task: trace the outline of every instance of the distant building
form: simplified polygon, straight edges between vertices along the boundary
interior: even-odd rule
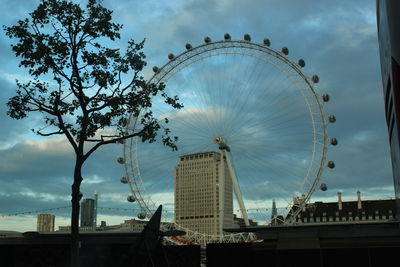
[[[283,224],[284,220],[284,217],[282,215],[278,215],[278,211],[277,209],[275,200],[274,199],[272,205],[271,218],[270,225],[274,225]]]
[[[115,225],[107,225],[105,221],[101,221],[101,225],[96,227],[96,231],[141,231],[145,228],[143,227],[149,222],[146,220],[128,219],[130,220],[125,220],[123,223]],[[81,231],[93,231],[94,228],[91,226],[82,226],[78,228]],[[59,231],[69,231],[71,230],[71,226],[59,226]],[[169,225],[172,223],[168,222],[161,222],[161,225]]]
[[[143,220],[131,219],[129,220],[125,220],[124,223],[121,223],[118,228],[118,230],[123,231],[141,231],[145,228],[144,227],[148,222],[147,220]],[[161,222],[161,226],[169,226],[172,224],[169,222]],[[108,227],[114,227],[112,226],[106,226],[105,229],[106,231]]]
[[[88,226],[93,227],[94,223],[95,207],[95,201],[96,200],[87,198],[88,199],[84,199],[81,204],[81,227],[85,227]]]
[[[123,231],[141,231],[143,230],[145,225],[146,225],[148,221],[143,221],[135,219],[131,219],[129,220],[125,220],[125,222],[121,224],[120,225],[120,230]]]
[[[233,218],[233,209],[232,182],[225,159],[223,159],[221,153],[215,152],[202,152],[198,153],[181,156],[179,165],[175,168],[175,222],[179,225],[197,232],[213,235],[221,235],[223,228],[234,225]],[[224,173],[223,177],[220,173]]]
[[[93,227],[91,226],[80,226],[79,229],[79,231],[84,232],[93,231]],[[59,226],[58,232],[59,231],[71,231],[71,226]],[[95,229],[98,230],[99,230],[99,228]]]
[[[271,215],[271,219],[278,216],[278,213],[275,200],[273,200],[272,207]]]
[[[38,214],[37,221],[37,231],[40,232],[52,232],[54,231],[55,221],[55,216],[51,214]]]
[[[382,74],[386,119],[388,127],[389,141],[391,150],[392,166],[394,182],[395,193],[397,205],[397,212],[400,213],[400,1],[396,0],[376,0],[377,10],[378,34],[380,52],[381,70]]]
[[[393,220],[396,216],[396,205],[394,199],[380,200],[361,200],[361,192],[357,191],[357,201],[342,201],[341,191],[338,194],[338,202],[318,202],[307,204],[297,218],[296,223],[332,223],[361,222],[388,221]]]

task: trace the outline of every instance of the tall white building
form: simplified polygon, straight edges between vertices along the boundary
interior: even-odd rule
[[[44,232],[52,232],[54,231],[55,221],[55,215],[49,214],[38,214],[37,219],[37,231]]]
[[[233,217],[232,182],[225,159],[222,159],[222,154],[217,152],[201,152],[197,153],[181,156],[179,165],[175,168],[175,221],[180,225],[186,228],[202,233],[214,235],[221,235],[223,227],[228,227],[234,225]]]

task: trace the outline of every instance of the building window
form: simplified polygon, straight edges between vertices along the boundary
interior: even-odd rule
[[[351,221],[353,220],[352,212],[348,212],[348,216],[350,222]]]

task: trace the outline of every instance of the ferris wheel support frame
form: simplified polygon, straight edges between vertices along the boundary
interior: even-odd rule
[[[221,234],[223,230],[224,219],[225,215],[225,207],[224,203],[225,199],[225,187],[223,186],[219,186],[219,197],[220,195],[219,202],[219,221],[220,219],[219,228],[220,228],[219,231]],[[221,185],[225,185],[225,167],[223,155],[221,155],[221,159],[219,167],[219,180]],[[220,234],[220,242],[222,242],[223,238],[222,234],[221,236]]]
[[[236,174],[233,167],[229,156],[226,150],[224,150],[226,149],[222,150],[223,158],[224,158],[226,159],[226,163],[228,167],[229,173],[231,178],[232,184],[235,194],[237,200],[246,226],[250,226],[247,211],[244,204],[240,188],[238,182]]]
[[[222,152],[221,166],[224,166],[220,170],[220,179],[223,178],[224,179],[222,183],[224,185],[225,183],[225,161],[228,168],[228,170],[231,180],[234,192],[239,205],[240,209],[242,215],[246,226],[250,226],[247,211],[244,204],[240,188],[238,182],[236,173],[234,169],[228,153],[230,153],[230,148],[226,140],[222,136],[217,136],[214,140],[219,146],[219,148]],[[220,213],[220,217],[225,215],[224,210],[224,204],[225,188],[220,185],[220,191],[222,191],[220,194],[220,207],[221,211]],[[223,224],[223,218],[222,221],[221,228]],[[221,202],[222,199],[222,204]]]

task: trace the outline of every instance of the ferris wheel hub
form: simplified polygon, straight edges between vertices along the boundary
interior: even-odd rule
[[[219,136],[218,136],[214,138],[215,142],[215,143],[219,145],[219,149],[222,150],[227,150],[225,151],[230,152],[230,148],[227,143],[227,142],[223,137]]]

